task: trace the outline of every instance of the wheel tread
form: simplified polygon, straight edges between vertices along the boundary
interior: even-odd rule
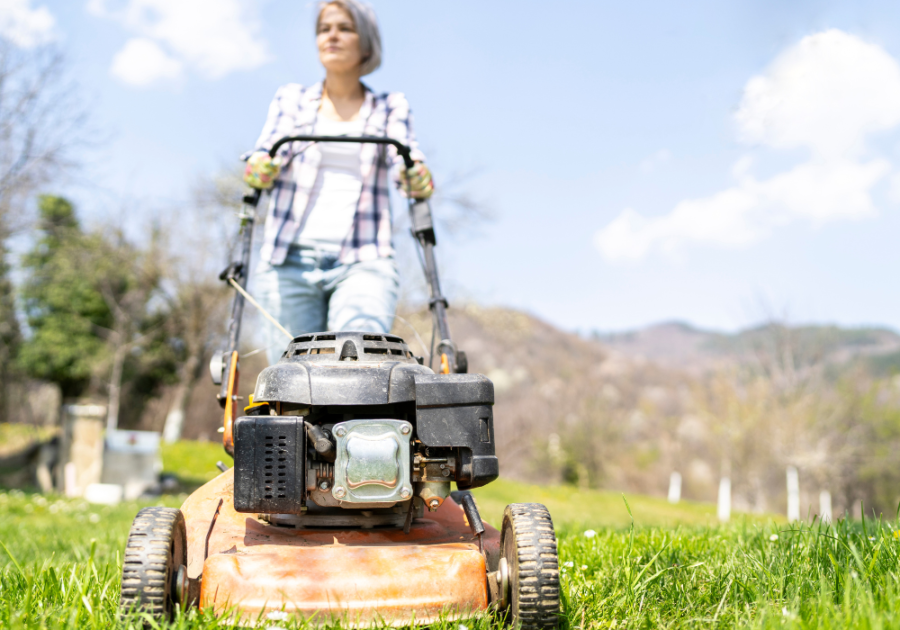
[[[174,608],[170,593],[173,566],[186,563],[186,545],[184,519],[179,509],[159,507],[149,507],[141,510],[134,519],[125,548],[119,608],[124,614],[135,610],[146,613],[158,621],[169,619]],[[170,549],[174,546],[183,557],[173,559],[170,555]],[[179,544],[172,545],[177,540]]]
[[[545,506],[535,503],[524,503],[507,505],[503,521],[503,539],[511,534],[517,569],[516,579],[511,575],[510,588],[515,589],[510,598],[512,608],[509,623],[524,630],[555,630],[559,627],[560,608],[559,565],[557,544],[551,517]],[[506,548],[501,541],[501,548]]]

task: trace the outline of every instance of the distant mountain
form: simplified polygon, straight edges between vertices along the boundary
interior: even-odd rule
[[[790,361],[796,367],[800,368],[818,364],[823,364],[835,367],[864,365],[878,377],[900,370],[900,334],[887,328],[877,327],[844,328],[832,325],[787,326],[782,324],[769,323],[730,334],[700,329],[682,322],[666,322],[631,331],[593,335],[594,339],[612,351],[630,357],[654,362],[662,366],[696,372],[731,364],[751,363],[766,360]]]

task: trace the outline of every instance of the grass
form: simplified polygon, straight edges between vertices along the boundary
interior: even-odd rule
[[[49,439],[58,433],[58,429],[54,427],[47,427],[21,424],[5,423],[0,423],[0,456],[6,455],[10,455],[23,448],[37,441],[41,441]]]
[[[543,501],[549,506],[557,524],[566,616],[563,627],[572,630],[611,628],[881,628],[900,627],[900,533],[897,522],[840,522],[833,525],[789,525],[773,520],[742,518],[727,526],[712,523],[710,505],[670,504],[646,497],[628,497],[628,504],[616,493],[582,492],[568,488],[540,488],[501,480],[476,492],[486,519],[496,524],[503,505],[513,501]],[[141,502],[111,507],[91,506],[82,501],[12,491],[0,493],[0,629],[141,627],[139,619],[116,620],[121,554],[129,525]],[[163,454],[167,469],[173,468],[180,452],[192,460],[187,477],[195,480],[214,475],[220,449],[211,445],[177,445]],[[176,620],[174,628],[209,629],[231,627],[208,616],[191,613]],[[465,621],[467,630],[486,630],[495,626],[488,617]],[[450,622],[435,625],[441,630],[459,630],[460,623]],[[163,505],[178,506],[184,497],[162,498]],[[304,621],[281,622],[284,628],[305,627]]]

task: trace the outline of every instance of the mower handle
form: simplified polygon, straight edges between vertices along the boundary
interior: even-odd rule
[[[308,135],[300,135],[281,138],[272,146],[268,153],[270,157],[274,158],[279,148],[289,142],[299,141],[320,142],[342,142],[365,143],[390,145],[394,146],[402,157],[407,169],[414,167],[414,162],[411,157],[411,150],[409,146],[405,145],[398,141],[391,138],[376,136],[330,136]]]

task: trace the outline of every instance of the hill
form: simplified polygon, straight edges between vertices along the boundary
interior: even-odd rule
[[[825,363],[840,368],[862,364],[880,373],[888,373],[893,365],[900,366],[900,335],[890,329],[879,327],[842,328],[834,325],[787,326],[782,324],[770,323],[729,334],[697,328],[683,322],[665,322],[630,331],[604,334],[596,333],[592,337],[609,349],[635,359],[644,359],[669,367],[699,372],[728,365],[757,363],[772,355],[789,351],[792,362],[799,367]]]

